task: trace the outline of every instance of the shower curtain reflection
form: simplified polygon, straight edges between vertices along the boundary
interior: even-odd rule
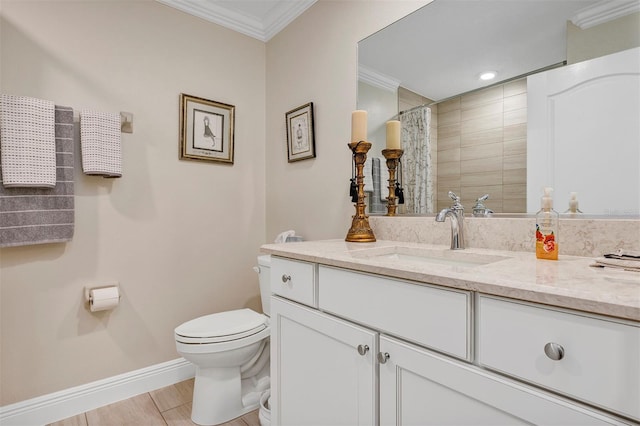
[[[432,165],[432,146],[430,129],[431,125],[431,109],[426,106],[418,106],[400,114],[402,136],[401,137],[404,154],[401,160],[402,164],[403,182],[405,190],[405,208],[403,213],[410,214],[435,214],[435,196],[436,192],[435,181],[435,176]]]

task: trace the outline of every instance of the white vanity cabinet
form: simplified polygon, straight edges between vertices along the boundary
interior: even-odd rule
[[[277,297],[271,297],[271,421],[273,425],[305,426],[310,425],[327,426],[332,425],[367,426],[377,424],[377,407],[376,364],[374,358],[377,352],[377,334],[367,329]]]
[[[478,305],[478,330],[477,355],[479,364],[575,398],[636,419],[640,419],[640,328],[637,323],[587,315],[489,296],[480,295]]]
[[[476,426],[487,425],[525,425],[538,424],[563,426],[574,425],[578,426],[615,424],[615,422],[593,411],[550,396],[546,393],[440,354],[435,353],[391,337],[380,336],[381,363],[379,367],[380,405],[380,425],[419,425],[423,426],[462,425]]]
[[[451,290],[428,285],[423,285],[374,275],[355,272],[321,265],[319,269],[318,297],[320,309],[375,329],[462,359],[471,360],[471,305],[472,293],[468,291]]]
[[[272,269],[271,334],[272,425],[318,426],[349,425],[465,425],[536,424],[573,425],[632,424],[598,409],[572,400],[576,395],[568,391],[494,365],[489,354],[520,344],[513,335],[507,334],[502,342],[491,340],[481,330],[489,316],[478,318],[475,312],[481,298],[473,292],[412,282],[310,263],[305,283],[299,277],[294,284],[306,288],[314,297],[296,301],[286,300],[287,295],[282,293],[282,274],[287,275],[299,262],[275,257],[280,267]],[[588,374],[580,386],[599,387]],[[485,364],[479,364],[476,346],[492,350],[480,353]],[[611,406],[587,400],[593,405],[614,411]],[[489,314],[491,310],[482,305],[483,314]],[[603,357],[603,363],[617,360]],[[629,362],[627,358],[616,358],[620,362]],[[629,382],[637,384],[638,378],[631,378]],[[500,313],[492,319],[500,322]],[[616,346],[611,349],[616,352],[622,348]]]
[[[271,261],[271,292],[291,300],[313,307],[317,307],[317,265],[312,263],[285,259],[273,257]]]

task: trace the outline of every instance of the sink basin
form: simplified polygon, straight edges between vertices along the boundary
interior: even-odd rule
[[[359,250],[350,253],[353,257],[387,262],[421,264],[434,264],[460,266],[471,267],[484,265],[508,259],[508,257],[445,249],[432,249],[398,246],[391,246],[378,248]]]

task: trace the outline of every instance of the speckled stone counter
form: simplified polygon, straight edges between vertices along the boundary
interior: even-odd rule
[[[378,241],[374,243],[349,243],[342,240],[324,240],[279,244],[268,244],[261,247],[262,252],[278,256],[413,281],[484,293],[636,321],[640,321],[640,273],[592,267],[593,258],[561,255],[558,261],[538,260],[532,252],[503,251],[473,248],[463,250],[465,257],[482,256],[495,256],[495,262],[469,266],[454,264],[442,264],[398,259],[370,254],[391,252],[396,249],[423,251],[447,251],[449,246],[393,241]]]

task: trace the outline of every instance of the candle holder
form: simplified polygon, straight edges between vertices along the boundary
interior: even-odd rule
[[[396,209],[397,209],[395,192],[396,180],[396,171],[399,161],[403,154],[403,149],[385,149],[381,151],[385,158],[389,174],[388,185],[389,194],[387,200],[387,212],[386,216],[396,216]]]
[[[357,203],[355,205],[356,213],[352,218],[352,224],[347,234],[345,241],[352,242],[375,242],[376,238],[368,222],[368,216],[365,215],[365,206],[364,178],[363,171],[367,153],[371,147],[371,143],[363,141],[349,143],[348,145],[353,154],[353,160],[356,166]]]

